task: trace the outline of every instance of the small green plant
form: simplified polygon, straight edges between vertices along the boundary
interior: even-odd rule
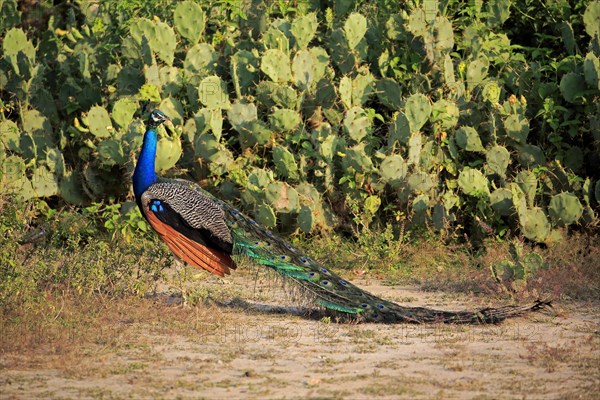
[[[512,293],[520,291],[524,289],[529,279],[534,276],[537,271],[541,269],[548,269],[548,263],[544,262],[542,256],[534,252],[526,252],[523,243],[515,239],[510,244],[510,258],[498,261],[490,265],[490,268],[493,278],[507,290]]]
[[[581,185],[589,178],[594,185],[600,129],[598,41],[596,26],[599,2],[576,1],[562,6],[518,0],[508,7],[497,2],[491,4],[447,2],[442,6],[409,2],[393,8],[389,2],[377,2],[380,13],[361,0],[326,8],[318,2],[222,2],[194,1],[146,3],[139,0],[103,2],[93,7],[39,5],[49,17],[43,29],[24,29],[16,0],[7,0],[2,4],[0,76],[0,166],[2,191],[27,199],[44,199],[59,208],[67,204],[83,207],[105,203],[108,230],[129,236],[148,227],[130,208],[130,175],[145,129],[146,106],[161,108],[174,121],[176,135],[160,131],[157,167],[163,174],[186,175],[225,195],[272,227],[311,232],[353,222],[348,197],[359,204],[370,223],[383,227],[399,213],[406,216],[409,228],[422,229],[431,226],[475,238],[483,225],[499,232],[521,234],[533,242],[546,242],[555,237],[556,228],[584,229],[597,221],[597,206]],[[270,179],[253,182],[257,170],[263,170]],[[120,215],[113,204],[128,204]],[[307,186],[319,196],[301,194]],[[545,15],[531,25],[531,15]],[[567,185],[555,177],[567,175]]]
[[[71,209],[55,210],[42,201],[25,202],[3,195],[1,199],[2,209],[0,216],[0,283],[0,312],[28,309],[38,303],[43,302],[45,297],[56,288],[64,294],[88,295],[95,293],[142,296],[153,289],[164,268],[169,266],[170,254],[162,244],[148,245],[154,237],[143,237],[137,231],[138,227],[127,229],[136,229],[136,235],[115,235],[133,222],[142,222],[133,217],[120,219],[119,206],[107,206],[96,204],[78,212]]]

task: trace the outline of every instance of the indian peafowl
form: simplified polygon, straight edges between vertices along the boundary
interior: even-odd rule
[[[457,323],[495,323],[522,313],[542,309],[551,302],[539,301],[527,306],[509,306],[498,308],[488,308],[477,311],[443,311],[417,307],[406,307],[384,300],[361,289],[340,277],[259,225],[252,219],[202,189],[194,183],[183,180],[171,180],[158,177],[155,172],[155,160],[157,145],[157,127],[170,119],[162,112],[154,109],[149,117],[141,151],[133,176],[133,187],[136,200],[141,212],[161,238],[178,258],[192,265],[220,276],[228,274],[237,266],[232,256],[246,256],[255,263],[272,269],[298,285],[315,300],[316,304],[334,312],[360,320],[376,322],[408,322],[421,323],[434,322]]]

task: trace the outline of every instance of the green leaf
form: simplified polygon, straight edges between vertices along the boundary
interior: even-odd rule
[[[409,124],[411,133],[418,132],[423,126],[428,119],[431,113],[431,104],[428,98],[424,94],[418,93],[409,97],[409,98],[406,102],[406,106],[405,114]]]
[[[244,125],[256,120],[258,119],[257,112],[257,106],[253,103],[236,103],[231,106],[228,112],[228,119],[232,126],[239,132]]]
[[[479,135],[475,129],[467,126],[463,126],[457,130],[456,135],[456,143],[463,149],[470,152],[479,152],[484,151]]]
[[[136,18],[132,23],[130,29],[130,34],[139,45],[143,47],[147,44],[158,56],[162,60],[170,66],[173,65],[174,57],[177,41],[174,30],[167,24],[161,21],[151,21],[145,18]],[[150,60],[144,60],[147,65],[151,64]]]
[[[182,146],[181,142],[179,138],[164,137],[159,140],[157,146],[156,165],[155,167],[158,172],[164,172],[175,166],[182,154]]]
[[[45,160],[48,168],[52,173],[58,177],[62,177],[65,172],[65,163],[63,155],[57,148],[50,148],[45,150],[46,156]]]
[[[310,47],[309,51],[313,57],[315,64],[315,68],[314,81],[316,82],[320,80],[324,75],[329,64],[329,56],[326,51],[326,50],[320,47]]]
[[[396,80],[388,78],[380,79],[376,84],[376,89],[377,95],[382,104],[390,109],[395,111],[400,109],[402,105],[402,91],[400,86]]]
[[[590,87],[595,89],[600,90],[600,59],[590,52],[586,56],[584,63],[584,73],[586,82]]]
[[[408,23],[406,26],[411,33],[416,36],[425,36],[427,32],[427,24],[425,12],[422,8],[417,8],[410,14]]]
[[[259,59],[252,52],[245,50],[238,50],[231,58],[230,71],[235,88],[239,98],[243,95],[247,94],[254,89],[258,75],[258,65]]]
[[[484,196],[488,197],[490,194],[488,186],[488,181],[486,178],[479,170],[468,167],[464,167],[460,172],[458,180],[458,184],[465,194],[473,196]]]
[[[533,168],[537,167],[541,165],[545,165],[546,159],[544,154],[540,147],[533,145],[527,144],[515,146],[517,151],[517,156],[520,164],[527,168]]]
[[[400,112],[395,115],[394,123],[390,127],[388,135],[388,146],[393,147],[397,141],[405,145],[408,144],[411,134],[409,122],[405,114]]]
[[[23,177],[24,177],[26,168],[25,161],[22,157],[14,155],[9,155],[0,166],[1,168],[1,176],[4,181],[3,183],[8,183],[10,187],[11,182],[16,181]]]
[[[183,1],[178,4],[174,12],[174,18],[175,26],[180,34],[194,44],[198,43],[201,37],[205,27],[205,18],[204,13],[200,5],[192,1]]]
[[[594,37],[596,35],[600,35],[600,1],[591,1],[587,7],[583,15],[583,20],[586,32],[590,37]]]
[[[17,0],[6,0],[0,3],[0,32],[3,32],[7,29],[19,25],[21,22],[21,11],[20,13]]]
[[[288,109],[278,109],[269,116],[269,122],[273,130],[281,132],[287,132],[292,131],[297,128],[301,121],[299,115],[296,111]]]
[[[486,153],[486,160],[487,164],[486,167],[489,173],[493,173],[497,174],[502,177],[504,177],[508,166],[510,161],[510,153],[506,148],[502,146],[497,145],[489,149]]]
[[[89,127],[90,131],[95,137],[100,138],[106,138],[111,136],[114,129],[109,115],[105,108],[100,106],[95,106],[90,109],[87,116],[89,123]]]
[[[102,160],[104,165],[112,166],[113,165],[123,165],[127,160],[120,142],[114,139],[106,139],[99,143],[97,147],[97,150],[101,160]]]
[[[419,162],[423,145],[423,137],[419,132],[412,134],[408,142],[409,151],[408,152],[408,161],[410,164],[417,165]]]
[[[114,103],[112,110],[112,117],[116,124],[121,128],[127,128],[129,124],[133,121],[133,117],[138,108],[138,103],[132,99],[126,98],[121,98]]]
[[[277,219],[274,211],[269,205],[265,204],[258,205],[258,210],[256,216],[257,221],[259,224],[268,228],[272,228],[276,226]]]
[[[285,213],[299,212],[299,198],[296,190],[284,182],[274,182],[269,184],[268,183],[265,193],[266,199],[278,212]]]
[[[569,72],[562,77],[560,84],[560,91],[563,96],[569,103],[578,104],[582,103],[582,98],[584,97],[586,88],[585,79],[582,75],[574,72]]]
[[[260,68],[272,81],[282,83],[289,82],[292,77],[289,56],[279,49],[268,49],[262,56]]]
[[[21,75],[28,71],[20,71],[19,54],[23,53],[32,65],[35,61],[35,49],[31,41],[28,40],[24,31],[19,28],[11,28],[5,35],[3,41],[3,47],[4,57],[9,60],[16,72]]]
[[[67,202],[73,204],[81,205],[88,200],[88,198],[83,190],[82,184],[83,178],[79,172],[75,171],[69,171],[64,175],[59,184],[59,193],[62,198]]]
[[[359,74],[356,78],[352,80],[352,99],[351,103],[356,106],[362,106],[368,101],[370,96],[374,89],[374,80],[373,76],[369,73],[365,73],[363,74]]]
[[[163,60],[169,66],[173,65],[175,49],[176,49],[177,43],[176,37],[173,29],[167,24],[163,22],[156,22],[156,31],[155,29],[156,38],[151,43],[153,51],[155,51],[159,58]]]
[[[433,181],[430,175],[424,172],[416,172],[409,176],[407,182],[409,187],[413,192],[420,193],[425,193],[429,191],[434,185]]]
[[[293,60],[292,67],[294,81],[297,87],[302,90],[309,90],[313,85],[315,81],[315,64],[313,56],[309,50],[299,50],[296,54]]]
[[[509,137],[518,143],[525,144],[527,139],[529,131],[529,124],[528,120],[524,118],[517,115],[509,115],[504,121],[504,127]]]
[[[163,111],[166,115],[168,115],[172,122],[176,125],[183,125],[183,116],[184,112],[183,107],[179,100],[172,97],[168,97],[160,102],[159,109]]]
[[[408,164],[404,160],[401,155],[391,155],[387,156],[380,166],[380,175],[383,181],[389,184],[393,187],[398,187],[404,180],[407,174],[408,170]]]
[[[413,210],[418,214],[422,214],[426,212],[429,208],[430,199],[428,195],[426,194],[420,194],[413,199],[412,206]]]
[[[487,57],[481,56],[470,63],[467,68],[467,85],[471,90],[483,82],[486,77],[488,73],[489,65],[489,61]]]
[[[510,216],[513,212],[513,196],[511,191],[505,188],[498,188],[491,193],[490,198],[490,204],[493,209],[500,215],[505,216]]]
[[[311,233],[315,225],[315,219],[312,210],[309,206],[304,205],[300,209],[298,216],[298,225],[303,232],[307,233]]]
[[[218,56],[214,48],[209,44],[201,43],[193,46],[186,52],[186,56],[183,65],[186,75],[193,76],[205,77],[209,75],[213,75],[215,72]]]
[[[353,168],[355,171],[360,172],[368,173],[373,171],[373,163],[370,157],[366,154],[365,149],[365,143],[360,143],[350,148],[346,149],[345,154],[342,160],[343,167],[344,169]]]
[[[458,122],[460,112],[458,107],[454,101],[444,99],[440,99],[435,103],[433,104],[431,116],[431,120],[434,125],[440,129],[445,130],[450,129],[456,126]]]
[[[347,109],[350,109],[352,106],[352,80],[348,76],[344,76],[340,79],[339,86],[339,92],[342,102]]]
[[[148,84],[144,84],[139,91],[139,96],[140,100],[145,101],[156,103],[160,103],[161,99],[159,88],[154,85]]]
[[[583,207],[578,199],[574,194],[563,192],[552,197],[548,208],[550,216],[554,223],[559,226],[566,226],[577,222],[583,214]]]
[[[523,211],[519,213],[519,218],[521,226],[521,230],[524,236],[529,239],[538,242],[543,242],[550,233],[550,225],[545,214],[542,209],[538,207],[534,207],[534,208]]]
[[[284,178],[288,178],[292,180],[299,180],[298,167],[296,161],[293,154],[286,148],[282,146],[278,146],[273,149],[273,160],[275,164],[275,168],[277,173]]]
[[[314,36],[316,32],[318,26],[317,17],[315,13],[311,13],[297,18],[292,22],[291,31],[296,41],[296,43],[299,49],[305,49]]]
[[[47,168],[43,167],[39,167],[34,170],[31,180],[32,187],[36,197],[50,197],[58,194],[59,189],[57,176],[50,172]]]
[[[527,202],[528,207],[533,207],[535,197],[537,189],[538,181],[533,171],[526,170],[522,170],[516,175],[515,181],[519,186],[523,192],[526,196]]]
[[[16,123],[9,120],[5,120],[0,123],[0,141],[5,145],[8,150],[19,153],[21,152],[20,147],[20,139],[21,133]]]
[[[365,200],[364,205],[365,212],[371,215],[375,215],[381,205],[381,198],[375,195],[370,195],[372,196],[368,196]]]
[[[367,112],[360,107],[353,107],[347,111],[344,120],[344,130],[354,141],[358,142],[362,140],[371,130],[371,120],[368,115]]]
[[[226,83],[217,76],[209,76],[202,80],[198,88],[199,100],[204,106],[215,109],[228,109],[230,106]]]
[[[510,11],[511,1],[503,0],[488,0],[487,8],[488,10],[488,24],[491,26],[499,26],[503,24],[510,16]]]
[[[355,49],[360,42],[364,36],[367,30],[367,21],[365,17],[361,14],[357,13],[352,13],[345,22],[344,27],[344,33],[349,49]]]

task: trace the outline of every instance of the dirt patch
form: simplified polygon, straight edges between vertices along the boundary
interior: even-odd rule
[[[246,307],[247,303],[232,301],[228,305],[187,306],[168,304],[161,296],[151,299],[130,300],[104,299],[94,306],[67,306],[35,327],[9,323],[2,325],[2,353],[0,357],[0,397],[5,398],[237,398],[294,398],[303,397],[352,398],[594,398],[600,390],[600,313],[596,304],[558,303],[553,311],[513,319],[496,326],[341,324],[304,317],[289,309],[265,311],[264,307]],[[356,282],[363,288],[403,304],[451,309],[462,309],[488,306],[466,296],[443,293],[426,293],[407,287],[385,287],[373,282]],[[224,280],[208,279],[199,285],[209,291],[222,291],[263,304],[269,302],[271,294],[248,286],[248,276],[238,276]]]

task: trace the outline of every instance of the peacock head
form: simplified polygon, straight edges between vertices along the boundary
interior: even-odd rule
[[[150,128],[156,128],[162,124],[163,122],[170,121],[170,120],[162,111],[158,110],[153,110],[150,114],[150,115],[148,119],[147,126]]]

